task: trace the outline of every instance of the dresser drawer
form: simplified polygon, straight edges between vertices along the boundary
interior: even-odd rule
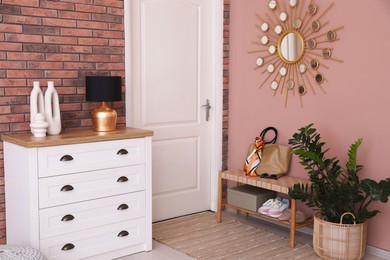
[[[38,167],[39,177],[45,177],[80,172],[102,169],[140,164],[145,162],[145,140],[141,138],[142,139],[131,139],[101,142],[89,143],[70,145],[65,145],[50,147],[38,148]]]
[[[96,227],[128,220],[139,218],[145,216],[145,192],[141,191],[107,198],[77,203],[44,209],[39,211],[40,231],[40,238],[46,238],[61,235]]]
[[[39,208],[43,208],[62,205],[77,202],[85,201],[93,199],[122,194],[137,191],[145,190],[145,165],[135,165],[137,166],[132,166],[87,172],[83,173],[66,175],[39,179]]]
[[[140,244],[145,242],[145,222],[144,218],[141,218],[133,220],[104,226],[70,234],[41,240],[40,250],[49,260],[61,260],[80,259],[90,257],[101,254],[105,252],[115,250]]]

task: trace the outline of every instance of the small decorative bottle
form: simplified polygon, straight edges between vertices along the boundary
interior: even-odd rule
[[[59,101],[58,94],[54,87],[54,83],[53,81],[49,81],[48,83],[48,87],[45,93],[45,118],[49,125],[47,133],[50,135],[58,135],[61,131],[61,121],[60,114]]]
[[[44,100],[43,93],[40,87],[40,83],[38,81],[34,81],[33,84],[33,88],[30,95],[30,123],[34,123],[34,119],[38,113],[41,113],[42,115],[45,113],[44,108]],[[31,129],[31,131],[34,135],[33,129]]]

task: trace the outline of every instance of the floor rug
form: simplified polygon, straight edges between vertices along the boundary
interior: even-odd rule
[[[221,223],[216,223],[216,214],[211,212],[203,212],[196,214],[182,217],[160,222],[153,224],[153,239],[183,253],[194,258],[203,260],[222,259],[261,259],[267,260],[270,259],[278,260],[291,259],[319,259],[315,254],[313,249],[310,245],[304,244],[297,244],[295,248],[290,248],[288,239],[254,227],[242,223],[236,220],[225,217]]]

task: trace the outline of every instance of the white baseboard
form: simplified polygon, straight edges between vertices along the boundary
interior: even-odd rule
[[[390,251],[389,251],[372,246],[368,245],[366,245],[366,254],[368,254],[379,257],[385,259],[390,259]],[[258,219],[265,222],[271,223],[275,225],[280,226],[286,229],[287,231],[288,227],[287,226],[280,223],[253,215],[250,215],[250,217]],[[303,233],[308,235],[313,236],[313,228],[309,227],[304,227],[297,229],[297,232]],[[236,210],[231,208],[225,207],[225,210],[234,213],[238,212]]]
[[[372,255],[383,258],[384,259],[390,259],[390,251],[389,251],[372,246],[368,245],[366,247],[366,253]]]

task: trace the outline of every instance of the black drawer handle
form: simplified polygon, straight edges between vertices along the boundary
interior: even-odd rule
[[[72,161],[74,158],[70,155],[65,155],[61,157],[60,161]]]
[[[66,251],[74,249],[76,247],[71,243],[67,243],[69,244],[64,245],[61,250]]]
[[[71,191],[74,190],[73,186],[69,185],[66,185],[62,187],[61,190],[63,192]]]
[[[123,183],[121,182],[127,182],[128,180],[129,179],[125,176],[122,176],[118,178],[117,182]]]
[[[70,221],[74,219],[74,216],[70,214],[66,215],[60,220],[64,222]]]
[[[117,210],[125,210],[129,208],[130,207],[126,204],[120,204],[122,205],[118,206]]]
[[[120,232],[119,232],[117,236],[120,237],[125,237],[129,235],[130,234],[126,231],[124,230]]]
[[[117,153],[117,155],[124,155],[128,154],[128,151],[125,149],[120,149]]]

